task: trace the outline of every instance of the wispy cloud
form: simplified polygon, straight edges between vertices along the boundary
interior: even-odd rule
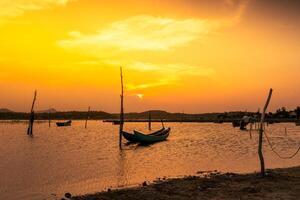
[[[175,80],[167,78],[165,78],[151,82],[140,84],[136,84],[130,83],[126,85],[126,89],[130,91],[142,90],[158,87],[168,85],[174,84],[175,82]]]
[[[217,72],[212,68],[198,66],[194,66],[190,65],[177,63],[178,64],[162,64],[146,63],[139,61],[125,64],[127,70],[131,70],[148,73],[153,73],[157,74],[152,81],[141,84],[135,83],[131,83],[127,84],[127,90],[142,90],[168,85],[173,85],[180,81],[183,76],[189,76],[206,77],[210,78]],[[110,61],[105,64],[110,64],[114,66],[118,66],[122,64],[117,61]]]
[[[131,70],[142,72],[151,72],[157,74],[156,78],[149,82],[139,83],[127,83],[127,90],[143,90],[151,88],[158,87],[165,85],[173,85],[180,80],[182,76],[190,75],[195,76],[210,76],[215,73],[213,69],[179,63],[153,63],[135,60],[131,58],[120,58],[118,55],[125,53],[139,51],[156,51],[160,52],[169,51],[177,47],[183,46],[210,33],[220,26],[219,22],[199,19],[175,19],[141,15],[128,18],[120,21],[114,22],[108,26],[94,34],[90,35],[86,35],[78,31],[71,31],[69,34],[71,38],[67,40],[62,40],[57,43],[62,47],[71,51],[78,51],[78,53],[85,54],[98,58],[100,63],[113,66],[118,66],[122,65]],[[98,61],[86,61],[78,63],[84,65],[97,65]]]
[[[23,14],[28,11],[33,11],[51,8],[57,6],[65,6],[68,2],[73,1],[77,1],[75,0],[0,0],[0,22],[4,22],[11,18],[19,16]]]
[[[205,67],[188,65],[189,64],[179,64],[181,63],[173,64],[158,64],[139,62],[133,62],[133,63],[125,65],[129,68],[139,71],[158,71],[165,74],[165,73],[170,74],[192,75],[199,76],[210,76],[214,74],[215,73],[214,69]]]
[[[164,74],[177,74],[186,75],[205,76],[211,76],[215,74],[215,70],[213,68],[197,66],[179,63],[165,64],[157,64],[138,61],[130,62],[125,62],[115,61],[109,60],[111,61],[104,61],[105,64],[116,66],[125,65],[127,69],[131,69],[136,71],[145,72],[158,72]]]
[[[89,61],[80,63],[86,65],[95,65],[100,63],[117,67],[121,65],[136,72],[148,72],[157,76],[152,80],[148,80],[126,83],[127,90],[137,92],[151,88],[177,84],[182,80],[184,76],[212,77],[216,73],[213,68],[187,64],[183,63],[166,63],[162,61],[147,62],[153,58],[145,59],[147,55],[140,59],[132,57],[132,55],[137,55],[136,52],[157,52],[161,53],[173,51],[180,47],[186,46],[194,41],[199,40],[210,34],[214,34],[222,28],[232,26],[239,23],[246,8],[249,0],[223,0],[227,5],[237,7],[232,16],[228,18],[212,19],[189,18],[183,19],[178,19],[166,17],[159,17],[147,15],[140,15],[113,22],[103,27],[94,33],[88,34],[78,31],[73,31],[69,32],[69,38],[57,42],[59,46],[69,51],[93,57],[99,61]]]
[[[91,51],[99,51],[108,49],[112,50],[129,51],[133,50],[156,51],[166,51],[178,46],[182,46],[194,40],[202,37],[207,34],[218,25],[218,22],[214,21],[203,20],[190,18],[191,19],[177,19],[158,17],[143,15],[131,17],[124,20],[114,22],[105,28],[98,31],[94,34],[86,35],[77,31],[70,32],[71,38],[69,39],[59,41],[58,44],[67,49],[74,49],[79,48],[82,50],[92,53]]]
[[[225,3],[236,8],[231,17],[212,20],[213,19],[186,18],[188,19],[177,19],[165,17],[159,17],[147,15],[142,15],[134,16],[121,20],[113,22],[102,28],[92,34],[85,34],[79,31],[71,31],[69,34],[71,38],[58,41],[58,44],[62,47],[69,50],[83,52],[86,54],[96,55],[100,56],[107,50],[116,52],[133,51],[167,51],[187,44],[195,40],[200,39],[209,34],[221,28],[231,26],[239,23],[250,0],[224,0]],[[103,52],[100,55],[99,52]]]

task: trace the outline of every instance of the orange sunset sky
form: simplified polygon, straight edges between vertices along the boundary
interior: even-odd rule
[[[51,107],[61,110],[86,110],[89,105],[95,110],[101,110],[109,112],[118,112],[120,91],[119,66],[123,66],[125,86],[125,112],[153,109],[161,109],[173,112],[186,112],[190,113],[241,110],[256,111],[264,102],[270,86],[275,90],[270,107],[271,111],[282,106],[292,109],[299,105],[300,89],[300,1],[292,0],[138,0],[0,0],[0,106],[17,111],[29,111],[34,89],[38,90],[37,109],[47,109]]]

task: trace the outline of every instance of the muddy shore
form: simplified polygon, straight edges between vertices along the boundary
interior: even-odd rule
[[[218,172],[198,172],[198,176],[192,176],[166,180],[160,180],[160,179],[149,185],[145,183],[139,187],[133,188],[111,190],[94,194],[90,194],[82,196],[72,197],[75,200],[106,200],[110,199],[121,200],[142,200],[154,200],[176,199],[180,200],[197,199],[261,199],[300,199],[300,166],[291,168],[267,170],[267,176],[263,178],[257,173],[245,174],[240,174],[228,173],[222,174]]]

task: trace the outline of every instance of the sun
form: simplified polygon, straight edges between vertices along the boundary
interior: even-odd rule
[[[145,94],[137,94],[137,96],[139,99],[143,99],[144,95]]]

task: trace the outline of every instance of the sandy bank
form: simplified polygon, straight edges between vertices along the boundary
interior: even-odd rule
[[[145,200],[180,199],[186,200],[191,199],[271,199],[300,199],[300,166],[298,167],[283,169],[268,170],[268,175],[262,179],[257,173],[247,174],[235,174],[231,173],[221,174],[217,172],[212,172],[208,173],[204,172],[199,172],[199,175],[190,177],[173,179],[162,181],[157,181],[150,185],[127,189],[120,189],[88,195],[73,197],[74,200],[104,200],[108,199],[125,200],[131,199],[134,200]]]

